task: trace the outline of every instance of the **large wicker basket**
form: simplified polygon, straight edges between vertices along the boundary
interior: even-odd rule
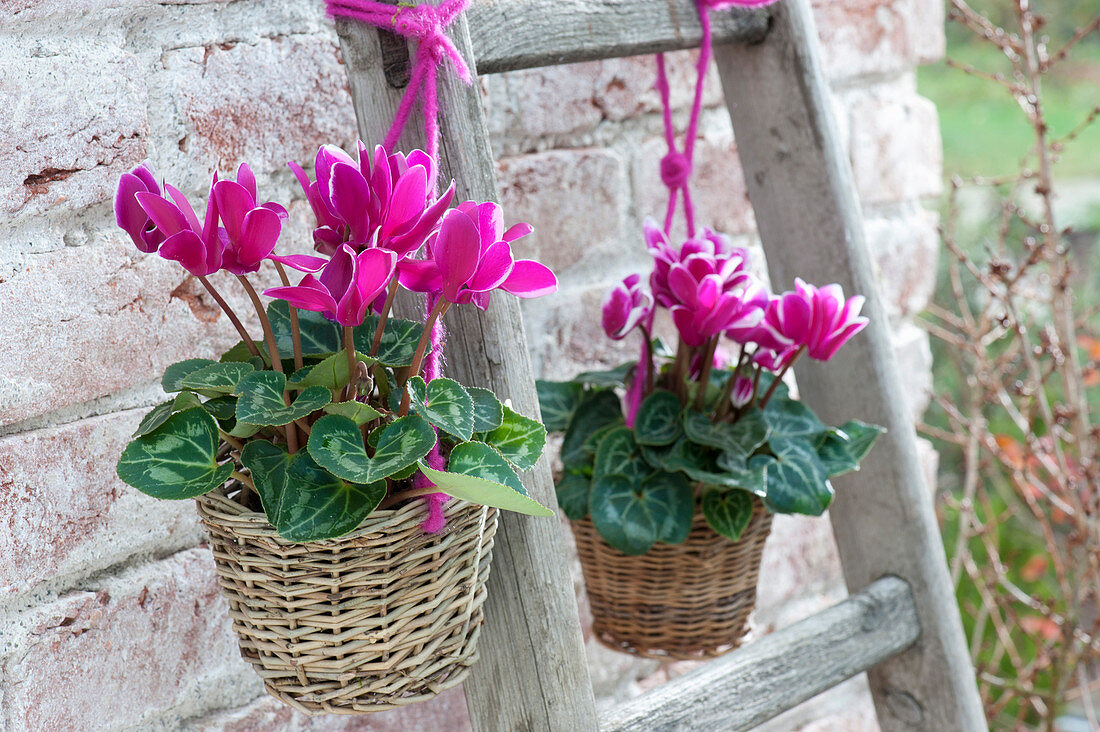
[[[335,540],[295,544],[280,538],[262,513],[253,512],[217,491],[197,499],[199,513],[209,535],[217,569],[243,657],[253,665],[271,695],[302,712],[351,714],[381,711],[425,700],[463,681],[476,658],[498,511],[456,500],[446,503],[447,527],[441,534],[429,535],[420,528],[426,514],[422,501],[374,513],[354,532]]]
[[[737,648],[745,632],[748,618],[754,607],[762,552],[771,527],[772,516],[756,498],[751,520],[739,541],[734,542],[713,532],[700,512],[696,514],[688,540],[678,545],[659,543],[644,555],[628,556],[609,546],[599,535],[590,519],[571,522],[593,617],[593,631],[600,642],[616,650],[650,658],[669,659],[708,659]]]

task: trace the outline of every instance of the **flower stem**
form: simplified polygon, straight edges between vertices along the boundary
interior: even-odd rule
[[[643,349],[647,367],[645,397],[653,392],[655,384],[653,345],[650,329],[643,324],[640,326],[644,338]]]
[[[409,370],[408,379],[420,374],[420,369],[435,322],[446,313],[453,304],[440,297],[429,315],[426,322]],[[404,392],[398,413],[399,417],[408,414],[410,399],[407,388]]]
[[[357,359],[354,346],[354,335],[353,328],[349,326],[344,326],[343,333],[344,348],[347,358],[349,373],[349,384],[345,387],[344,396],[345,400],[351,399],[354,393],[352,385],[356,383],[357,377],[357,369],[356,367]]]
[[[254,342],[233,310],[217,291],[209,280],[204,276],[197,276],[200,282],[211,295],[225,313],[238,332],[251,354],[254,356],[262,358]]]
[[[280,355],[276,343],[270,321],[256,292],[249,281],[244,276],[236,275],[251,299],[260,321],[264,334],[266,344],[274,370],[280,373],[284,373]],[[285,426],[285,434],[288,450],[291,454],[296,453],[299,447],[299,443],[297,431],[293,423]],[[288,407],[291,403],[289,392],[284,390],[283,396],[284,402]]]
[[[298,315],[298,309],[292,305],[288,305],[293,347],[295,368],[300,370],[303,366],[303,357],[300,331]],[[282,264],[278,262],[273,262],[279,274],[281,280],[284,286],[290,286],[290,281]]]
[[[389,288],[374,334],[369,355],[373,357],[377,355],[384,333],[384,328],[391,310],[398,288],[399,283],[396,277],[395,277]]]
[[[786,373],[794,362],[806,350],[806,346],[802,346],[798,350],[785,366],[781,370],[776,376],[769,388],[760,401],[759,406],[762,410],[766,406]]]
[[[704,411],[706,391],[709,384],[710,375],[713,367],[714,356],[719,340],[719,336],[715,336],[707,345],[703,353],[703,361],[701,365],[701,374],[698,387],[695,406],[698,411]]]
[[[742,343],[737,363],[720,396],[715,416],[716,420],[721,420],[728,414],[731,406],[731,401],[732,393],[740,376],[740,370],[745,360],[747,349],[747,344]]]

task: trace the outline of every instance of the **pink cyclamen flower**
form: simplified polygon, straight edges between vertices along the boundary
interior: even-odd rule
[[[247,164],[242,163],[238,169],[237,180],[216,180],[211,189],[211,200],[215,203],[225,228],[228,244],[223,256],[223,267],[234,274],[241,275],[257,271],[262,261],[268,258],[281,259],[270,256],[279,237],[283,223],[287,218],[287,212],[281,205],[271,202],[257,204],[257,189],[255,177]]]
[[[668,287],[672,303],[669,308],[678,331],[687,345],[696,347],[735,324],[739,324],[750,319],[758,306],[754,299],[746,300],[746,295],[756,298],[753,278],[744,268],[739,255],[723,259],[701,252],[689,256],[669,268]]]
[[[777,352],[804,347],[812,358],[823,361],[831,359],[839,349],[868,324],[868,319],[858,315],[866,298],[857,295],[845,301],[842,288],[836,284],[818,288],[796,278],[795,289],[774,297],[767,306],[763,320],[751,338],[762,347]]]
[[[704,229],[702,234],[684,242],[679,249],[673,247],[664,233],[652,220],[647,220],[644,227],[645,239],[649,253],[654,258],[654,270],[650,277],[650,287],[656,302],[667,309],[678,302],[667,281],[672,266],[692,258],[707,261],[710,271],[722,275],[724,289],[736,287],[741,284],[749,262],[748,252],[742,248],[733,247],[727,238],[708,229]]]
[[[797,356],[799,349],[798,345],[777,351],[762,347],[756,351],[753,357],[753,362],[757,365],[767,370],[774,372],[779,372],[785,369],[793,360]]]
[[[420,248],[437,226],[454,195],[453,183],[438,199],[432,195],[436,164],[424,151],[416,150],[407,155],[400,153],[389,154],[380,146],[375,149],[373,160],[363,143],[357,145],[357,160],[335,146],[328,145],[321,147],[315,159],[316,182],[311,183],[299,165],[290,164],[304,190],[317,218],[318,226],[314,233],[315,247],[324,254],[332,254],[343,242],[351,243],[356,250],[369,246],[380,246],[395,252],[402,259]]]
[[[349,244],[342,244],[317,278],[312,274],[306,274],[298,286],[272,288],[265,291],[264,295],[285,300],[297,308],[321,313],[343,326],[354,327],[362,324],[368,307],[388,285],[395,272],[396,254],[382,248],[369,248],[357,253]]]
[[[641,276],[633,273],[608,292],[602,307],[602,326],[608,336],[614,340],[620,340],[638,325],[647,322],[652,314],[654,301],[652,296],[642,283]]]
[[[734,407],[739,409],[750,402],[754,394],[754,384],[751,378],[744,376],[736,376],[734,385],[731,394],[731,400]]]
[[[482,311],[488,306],[491,290],[500,289],[522,298],[533,298],[552,293],[557,290],[557,278],[546,266],[532,260],[515,260],[511,248],[511,243],[533,231],[527,223],[516,224],[504,232],[502,210],[498,204],[467,201],[447,212],[438,231],[427,243],[427,258],[423,260],[406,259],[399,264],[401,283],[408,289],[419,292],[441,292],[444,299],[456,304],[472,303]]]
[[[147,193],[160,196],[161,192],[151,168],[147,164],[143,163],[130,172],[122,175],[119,181],[114,204],[117,225],[128,233],[137,248],[144,253],[156,252],[165,237],[157,228],[137,199],[137,193]]]

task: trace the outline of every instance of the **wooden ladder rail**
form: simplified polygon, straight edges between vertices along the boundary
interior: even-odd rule
[[[734,11],[714,17],[716,56],[761,237],[775,285],[789,285],[795,274],[806,273],[867,295],[871,326],[828,365],[802,362],[795,372],[805,399],[826,421],[840,422],[855,416],[890,428],[858,474],[838,479],[838,498],[830,513],[852,599],[810,620],[845,612],[851,602],[910,606],[899,615],[918,641],[901,643],[905,632],[880,644],[864,632],[847,641],[867,644],[866,665],[851,664],[843,669],[849,676],[877,663],[868,673],[882,729],[978,730],[986,727],[927,490],[922,477],[911,418],[905,408],[887,326],[865,248],[859,204],[831,113],[809,0],[784,0],[771,11]],[[598,725],[562,535],[556,523],[505,513],[497,541],[479,663],[464,686],[474,730],[588,730]],[[697,47],[702,35],[692,0],[473,0],[471,9],[450,30],[458,49],[482,73]],[[455,309],[449,319],[448,370],[465,383],[487,383],[527,414],[538,413],[519,305],[513,298],[496,297],[486,313]],[[703,686],[683,681],[633,702],[603,721],[612,729],[630,729],[630,716],[686,706],[669,693],[689,693],[686,703],[729,703],[731,724],[755,724],[826,688],[814,677],[787,691],[785,701],[773,694],[766,716],[746,716],[732,697],[717,699],[705,691],[715,683],[732,692],[743,682],[743,660],[771,652],[791,661],[756,675],[760,688],[774,688],[793,668],[813,677],[815,652],[790,655],[801,623],[698,670]],[[443,72],[440,83],[443,170],[457,180],[459,198],[499,199],[480,91]],[[362,139],[382,140],[402,92],[385,83],[382,46],[392,58],[396,40],[371,28],[339,22],[339,33]],[[543,460],[523,481],[533,496],[550,506],[556,502],[548,468]],[[406,147],[423,144],[416,132],[401,141]],[[828,686],[845,678],[832,672]],[[386,76],[399,78],[390,62]]]

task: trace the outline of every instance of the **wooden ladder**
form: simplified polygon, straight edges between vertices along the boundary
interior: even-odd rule
[[[601,718],[597,716],[561,526],[556,522],[504,512],[496,543],[479,662],[464,687],[474,730],[732,730],[752,727],[862,671],[867,671],[880,725],[886,730],[969,731],[986,727],[927,486],[922,477],[913,422],[907,410],[884,313],[865,246],[861,213],[848,162],[832,117],[809,0],[784,0],[770,9],[714,13],[715,54],[772,282],[789,286],[798,273],[841,284],[847,293],[865,293],[871,326],[828,364],[802,359],[795,370],[801,395],[828,424],[856,417],[889,428],[857,473],[836,480],[837,496],[830,515],[851,597],[837,606],[762,639],[633,700]],[[698,47],[702,33],[692,0],[476,0],[450,31],[458,49],[479,74]],[[456,308],[449,319],[448,371],[464,383],[486,384],[528,415],[538,408],[520,308],[515,298],[497,297],[486,312]],[[407,73],[408,49],[402,39],[359,24],[339,22],[338,28],[362,140],[381,141],[392,121]],[[479,90],[443,71],[440,75],[442,167],[457,180],[458,199],[499,200],[494,163]],[[532,495],[546,505],[557,505],[549,467],[545,459],[523,481]],[[424,144],[416,131],[401,141],[406,149]]]

